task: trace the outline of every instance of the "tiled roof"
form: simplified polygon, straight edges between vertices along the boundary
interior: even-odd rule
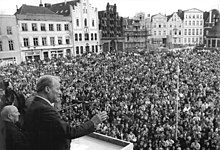
[[[32,6],[23,4],[17,11],[15,14],[15,15],[18,14],[24,15],[29,14],[56,14],[47,8],[38,6]]]
[[[207,36],[209,39],[209,37],[220,38],[220,20],[214,27],[209,30],[209,32]]]
[[[78,5],[76,4],[80,2],[80,0],[76,0],[74,1],[67,1],[65,4],[65,2],[54,4],[49,8],[49,9],[57,14],[67,16],[71,15],[70,14],[70,4],[74,9],[74,6]]]

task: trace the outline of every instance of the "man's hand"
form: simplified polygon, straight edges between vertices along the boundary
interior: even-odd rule
[[[108,116],[106,111],[102,111],[104,112],[99,112],[99,113],[92,117],[91,121],[93,122],[95,127],[99,126],[97,125],[99,124],[106,120]]]

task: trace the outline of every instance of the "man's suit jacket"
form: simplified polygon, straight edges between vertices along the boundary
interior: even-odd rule
[[[69,148],[70,144],[68,141],[71,139],[77,138],[88,134],[94,131],[95,129],[94,125],[92,121],[88,121],[85,123],[79,126],[74,128],[69,126],[68,124],[61,119],[59,113],[48,103],[44,100],[39,97],[36,96],[27,111],[26,114],[24,122],[24,127],[27,132],[28,136],[30,140],[31,148],[34,150],[65,150]]]
[[[5,121],[5,126],[6,132],[5,130],[6,136],[5,134],[6,141],[5,139],[6,146],[6,150],[29,150],[29,143],[26,136],[25,135],[19,127],[14,124],[15,123]]]

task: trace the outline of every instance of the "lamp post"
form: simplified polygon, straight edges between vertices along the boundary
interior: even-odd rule
[[[178,135],[178,128],[179,114],[179,108],[178,110],[179,104],[179,80],[180,70],[179,63],[179,59],[178,58],[174,60],[176,61],[174,62],[177,62],[177,77],[176,81],[177,79],[176,86],[177,84],[176,95],[176,117],[175,132],[175,137],[177,141]]]

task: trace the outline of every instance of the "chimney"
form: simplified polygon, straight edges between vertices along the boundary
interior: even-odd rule
[[[212,10],[210,10],[209,17],[209,22],[211,25],[212,21]]]
[[[50,8],[51,6],[51,4],[50,3],[46,3],[43,5],[47,8]]]
[[[42,0],[40,0],[40,2],[39,7],[43,7]]]
[[[64,1],[64,5],[66,5],[67,1],[66,3],[66,0]]]

